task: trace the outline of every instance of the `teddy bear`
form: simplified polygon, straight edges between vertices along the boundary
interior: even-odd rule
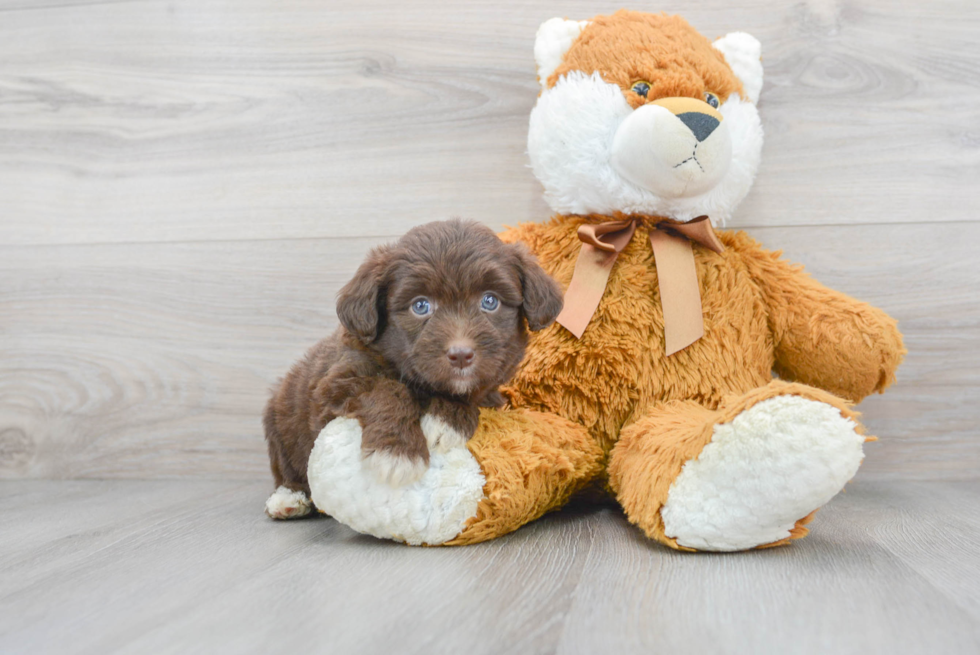
[[[624,11],[579,21],[554,18],[540,25],[533,48],[541,91],[530,117],[527,155],[555,216],[545,222],[522,224],[501,234],[503,240],[524,243],[565,290],[565,306],[555,325],[533,334],[518,374],[503,390],[507,407],[482,410],[478,431],[466,446],[432,454],[428,472],[412,486],[392,487],[374,480],[361,466],[359,423],[338,417],[319,435],[308,465],[312,499],[319,509],[358,531],[411,544],[467,545],[504,535],[562,505],[585,487],[604,489],[647,537],[671,548],[690,551],[735,551],[783,545],[807,535],[807,523],[857,472],[867,437],[851,405],[891,384],[905,352],[896,322],[882,311],[823,286],[743,233],[721,230],[752,185],[760,160],[764,134],[756,106],[764,83],[760,42],[740,31],[710,42],[681,17]]]

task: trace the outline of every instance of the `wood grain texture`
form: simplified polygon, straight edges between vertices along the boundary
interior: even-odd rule
[[[259,417],[271,385],[305,349],[336,326],[333,296],[377,239],[347,239],[10,247],[0,248],[0,315],[4,316],[0,346],[0,477],[205,477],[254,478],[268,475]],[[806,261],[815,278],[884,308],[898,318],[911,351],[893,388],[861,405],[868,428],[882,440],[869,446],[863,477],[972,477],[980,467],[977,397],[980,380],[980,273],[971,260],[980,224],[964,224],[956,231],[936,230],[932,225],[890,225],[888,243],[882,244],[880,226],[766,228],[752,231],[765,245],[785,247],[787,258]],[[915,255],[905,243],[920,246]]]
[[[824,283],[882,307],[899,319],[910,351],[895,387],[858,407],[877,436],[855,481],[818,514],[810,537],[788,548],[733,555],[686,556],[651,544],[613,508],[575,506],[491,543],[460,549],[410,549],[358,535],[328,518],[274,524],[260,510],[271,487],[258,418],[269,387],[303,351],[335,326],[334,296],[370,247],[422,222],[460,214],[499,227],[549,216],[525,156],[526,124],[537,93],[531,54],[535,29],[552,15],[582,18],[619,9],[620,1],[473,2],[376,0],[195,2],[187,0],[0,0],[0,653],[390,652],[545,653],[980,653],[980,433],[980,275],[974,246],[980,239],[980,4],[966,0],[671,2],[633,8],[681,13],[709,37],[744,29],[762,40],[767,77],[760,107],[768,139],[757,183],[732,223],[802,264]]]
[[[556,14],[581,18],[618,9],[618,3],[577,0],[482,5],[435,0],[400,4],[386,0],[189,2],[76,0],[0,1],[0,478],[266,478],[259,415],[269,387],[310,344],[334,328],[333,296],[370,247],[424,221],[462,214],[498,227],[549,215],[524,155],[527,117],[537,94],[531,48],[538,23]],[[974,185],[980,171],[980,4],[956,0],[933,3],[754,0],[738,4],[704,0],[648,8],[682,13],[709,37],[745,29],[763,42],[767,80],[760,106],[768,139],[757,184],[733,221],[834,287],[885,308],[899,319],[911,351],[894,388],[860,407],[879,442],[869,445],[862,477],[970,478],[980,466],[978,387],[980,383],[980,270],[974,265],[980,201]]]
[[[380,0],[209,3],[185,1],[30,3],[2,0],[0,30],[0,244],[89,243],[399,235],[408,224],[459,213],[493,225],[543,219],[548,213],[524,155],[527,119],[537,93],[531,49],[537,24],[555,15],[584,18],[621,7],[619,2],[555,0],[530,4],[513,0],[480,5],[447,0],[403,3]],[[736,218],[742,226],[961,221],[977,220],[980,201],[972,186],[980,173],[980,4],[959,0],[937,2],[752,0],[738,4],[706,0],[659,3],[655,9],[682,13],[709,37],[740,29],[755,34],[763,43],[767,79],[760,108],[768,136],[758,183]]]
[[[980,537],[980,482],[856,482],[816,516],[810,538],[773,551],[713,555],[676,553],[648,541],[614,508],[580,506],[550,516],[494,542],[463,548],[409,548],[359,535],[327,518],[282,523],[269,520],[260,511],[266,488],[260,483],[108,481],[0,481],[0,599],[0,651],[7,653],[268,653],[272,652],[375,653],[628,653],[818,654],[913,653],[974,654],[980,646],[980,560],[973,545]]]

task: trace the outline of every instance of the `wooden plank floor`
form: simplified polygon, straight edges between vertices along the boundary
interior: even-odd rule
[[[553,15],[580,19],[620,8],[622,0],[501,0],[494,2],[363,0],[0,0],[0,653],[372,653],[980,653],[980,297],[975,245],[980,239],[980,4],[974,0],[744,0],[669,0],[630,8],[683,14],[708,37],[744,29],[762,41],[766,81],[759,104],[767,141],[757,181],[730,224],[806,266],[818,280],[879,306],[898,318],[910,351],[893,388],[859,406],[875,441],[856,481],[817,516],[813,536],[786,549],[733,555],[684,555],[650,544],[614,508],[574,507],[494,542],[464,549],[411,549],[356,535],[328,518],[276,525],[260,512],[270,485],[259,420],[268,387],[310,344],[334,328],[333,297],[368,249],[424,221],[461,215],[493,226],[545,220],[550,214],[525,156],[527,121],[538,91],[532,57],[535,28]]]
[[[771,551],[718,555],[676,553],[646,541],[613,507],[576,506],[493,542],[466,548],[411,548],[362,536],[326,517],[279,524],[264,517],[261,510],[268,484],[226,481],[0,481],[0,653],[424,653],[856,653],[978,653],[980,645],[980,481],[864,482],[859,479],[817,516],[812,536],[791,546]]]

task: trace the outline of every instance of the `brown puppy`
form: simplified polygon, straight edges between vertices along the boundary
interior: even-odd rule
[[[329,421],[342,415],[357,418],[362,425],[362,450],[367,464],[389,485],[404,484],[418,479],[427,469],[430,448],[444,449],[464,444],[477,428],[480,406],[498,406],[504,403],[496,388],[513,376],[524,354],[528,330],[541,330],[552,323],[562,308],[561,290],[522,245],[504,244],[490,229],[477,223],[454,220],[417,226],[394,244],[374,249],[339,295],[337,313],[342,327],[316,345],[289,371],[267,406],[264,421],[272,472],[279,490],[267,501],[267,512],[274,518],[294,518],[310,511],[307,464],[316,436]]]

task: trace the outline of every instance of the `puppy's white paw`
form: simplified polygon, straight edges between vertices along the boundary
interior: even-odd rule
[[[291,490],[284,486],[280,486],[266,501],[265,508],[267,515],[271,518],[280,520],[297,518],[307,515],[311,510],[311,503],[304,492]]]
[[[363,459],[364,465],[373,472],[377,479],[393,487],[409,485],[421,479],[427,471],[427,466],[425,462],[419,459],[413,459],[403,456],[380,451],[375,451]]]
[[[425,414],[421,420],[421,428],[429,446],[430,452],[447,452],[452,449],[465,446],[468,440],[466,436],[451,426],[438,416],[431,414]]]

